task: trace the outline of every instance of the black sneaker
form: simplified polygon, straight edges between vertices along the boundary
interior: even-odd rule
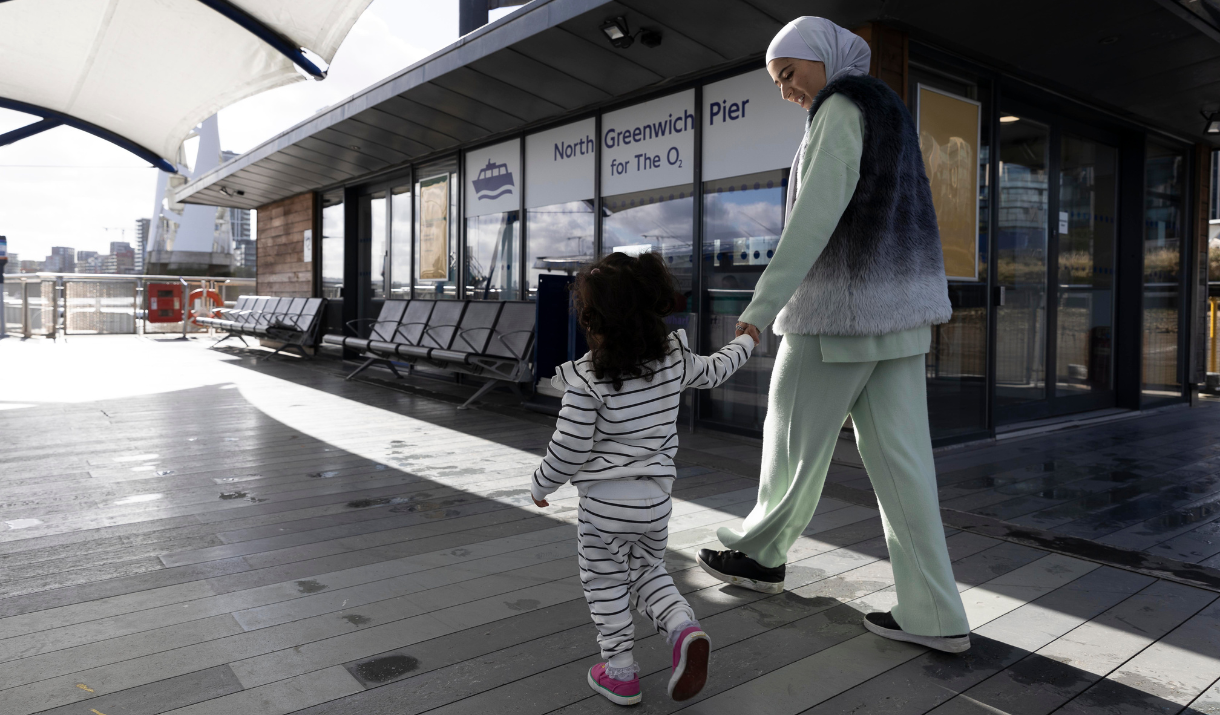
[[[772,568],[762,566],[742,552],[732,550],[716,551],[708,549],[700,549],[696,560],[707,573],[724,582],[764,593],[775,594],[783,592],[785,575],[785,564]]]
[[[969,634],[947,636],[923,636],[910,634],[902,630],[899,625],[889,612],[871,612],[865,616],[863,624],[870,632],[891,640],[914,643],[945,652],[950,653],[962,653],[971,647]]]

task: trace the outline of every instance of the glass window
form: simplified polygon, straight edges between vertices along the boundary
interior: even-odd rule
[[[520,252],[520,227],[518,210],[499,213],[488,214],[467,219],[466,276],[465,284],[466,298],[484,300],[511,300],[519,298]]]
[[[415,186],[415,280],[414,295],[419,298],[452,299],[457,298],[457,232],[458,198],[456,188],[458,184],[456,159],[427,167],[419,171],[420,179]]]
[[[411,274],[411,245],[412,199],[410,184],[391,189],[390,269],[389,296],[396,299],[410,298]]]
[[[322,221],[321,268],[322,297],[330,299],[343,298],[344,270],[344,209],[342,192],[333,192],[323,195]]]
[[[947,288],[954,312],[949,322],[932,327],[932,341],[926,360],[929,421],[933,440],[960,438],[988,429],[987,367],[988,363],[988,280],[990,236],[991,139],[989,118],[991,103],[990,85],[980,78],[957,74],[960,70],[954,67],[952,75],[928,69],[912,51],[908,96],[913,100],[912,114],[920,120],[920,142],[926,169],[940,193],[934,198],[939,222],[956,226],[959,239],[971,220],[977,219],[977,250],[970,250],[960,239],[946,253],[946,267],[954,269]],[[984,119],[976,125],[969,104],[979,102],[978,115]],[[977,259],[977,267],[970,267],[961,260],[972,253]],[[932,98],[920,107],[921,96]],[[962,180],[971,176],[977,177],[974,183]],[[971,202],[976,202],[977,212],[972,211]]]
[[[783,229],[787,169],[765,172],[704,182],[704,222],[702,258],[705,284],[704,337],[702,349],[705,354],[719,349],[733,339],[736,321],[749,303],[758,280],[773,256]],[[769,383],[780,341],[768,327],[764,330],[749,362],[722,386],[704,392],[706,399],[700,399],[701,418],[709,421],[761,432],[766,412]]]
[[[1143,403],[1147,404],[1182,397],[1180,354],[1181,286],[1181,266],[1185,232],[1185,187],[1186,153],[1149,142],[1147,150],[1145,181],[1143,340]]]
[[[1021,117],[1007,115],[1000,119],[1000,174],[997,249],[997,283],[1005,292],[1003,304],[997,308],[996,369],[996,405],[999,410],[1045,399],[1047,240],[1049,157],[1049,131],[1046,126]]]
[[[387,285],[388,251],[386,214],[388,205],[386,192],[379,192],[372,196],[370,202],[371,217],[370,224],[370,277],[372,290],[371,295],[373,299],[380,300],[385,299],[387,292]]]
[[[590,199],[527,209],[527,253],[526,257],[528,298],[533,299],[538,288],[538,277],[543,274],[559,274],[574,275],[581,265],[591,261],[594,253],[594,201]]]
[[[1117,149],[1086,139],[1064,134],[1061,139],[1057,273],[1056,398],[1112,390],[1112,350],[1114,258],[1117,192]]]
[[[688,184],[632,193],[603,197],[603,255],[618,251],[633,254],[650,251],[659,253],[668,264],[679,286],[679,291],[689,304],[692,282],[693,206],[693,186]],[[686,327],[683,318],[681,327]]]

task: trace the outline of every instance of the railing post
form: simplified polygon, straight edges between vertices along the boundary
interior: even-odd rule
[[[22,279],[22,318],[23,338],[27,339],[31,337],[30,315],[29,304],[29,289],[30,281]]]
[[[189,309],[189,285],[185,278],[179,277],[182,287],[182,339],[187,340],[187,320]]]

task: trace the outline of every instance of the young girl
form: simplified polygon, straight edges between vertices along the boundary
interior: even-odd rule
[[[667,692],[678,702],[697,695],[706,681],[710,641],[666,571],[664,562],[678,442],[676,424],[681,392],[687,387],[710,388],[720,385],[748,360],[756,341],[744,334],[709,358],[691,353],[684,330],[669,333],[663,319],[676,308],[674,281],[660,257],[648,252],[635,257],[615,252],[581,272],[576,283],[576,311],[592,350],[577,361],[560,364],[551,385],[564,391],[557,429],[532,480],[532,495],[537,506],[548,507],[546,496],[570,480],[578,489],[578,560],[583,588],[596,628],[603,661],[588,672],[588,685],[616,704],[633,705],[642,699],[633,653],[634,631],[630,608],[633,603],[666,637],[673,650],[673,669]]]

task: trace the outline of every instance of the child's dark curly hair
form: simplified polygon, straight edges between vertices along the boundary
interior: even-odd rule
[[[611,379],[615,390],[622,390],[623,379],[643,376],[646,363],[664,358],[668,351],[667,339],[670,331],[663,319],[676,309],[676,284],[662,258],[651,252],[632,257],[620,252],[615,252],[584,268],[578,276],[574,287],[576,315],[590,347],[594,374],[598,379]]]

